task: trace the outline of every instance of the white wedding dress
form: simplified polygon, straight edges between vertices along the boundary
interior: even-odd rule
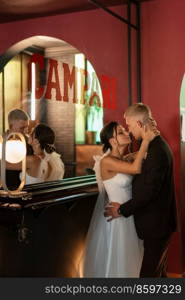
[[[140,270],[143,256],[143,241],[138,238],[135,227],[133,216],[126,218],[122,216],[109,222],[106,219],[103,214],[105,205],[109,202],[118,202],[121,204],[129,200],[132,196],[131,191],[132,177],[133,176],[119,173],[110,179],[102,181],[100,177],[100,170],[99,166],[101,158],[96,159],[95,170],[100,192],[95,207],[87,236],[85,253],[83,254],[82,271],[82,277],[113,277],[111,278],[120,277],[124,278],[127,277],[139,277]]]
[[[61,159],[60,154],[59,154],[55,152],[50,153],[50,154],[45,151],[44,152],[45,156],[44,157],[41,161],[37,177],[33,177],[26,173],[26,184],[31,184],[49,181],[60,180],[58,179],[63,179],[64,174],[65,170],[64,164]],[[49,175],[50,176],[47,176],[48,166],[50,163],[51,171]],[[19,175],[22,176],[22,173]]]

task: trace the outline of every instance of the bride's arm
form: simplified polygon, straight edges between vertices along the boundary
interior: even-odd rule
[[[129,163],[134,161],[138,152],[132,152],[134,153],[130,153],[123,156],[123,161],[125,161],[129,162]]]
[[[134,161],[135,162],[130,163],[122,161],[110,156],[108,156],[103,159],[102,160],[102,168],[106,168],[107,171],[112,171],[118,173],[134,174],[138,174],[141,173],[142,161],[145,156],[145,154],[147,151],[149,143],[150,142],[149,139],[144,139],[141,144],[140,148]]]

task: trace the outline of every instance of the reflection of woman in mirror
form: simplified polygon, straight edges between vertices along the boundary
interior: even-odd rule
[[[35,183],[49,181],[62,179],[64,175],[64,165],[59,154],[56,152],[54,147],[55,135],[52,129],[48,126],[44,124],[39,124],[34,128],[32,133],[29,138],[28,142],[32,146],[34,153],[33,155],[28,155],[26,158],[26,184],[30,184]],[[21,163],[15,164],[11,164],[7,163],[7,169],[17,170],[21,169]]]

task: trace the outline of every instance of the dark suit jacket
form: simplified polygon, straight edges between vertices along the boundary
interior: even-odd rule
[[[156,136],[150,143],[148,150],[147,158],[144,161],[142,167],[142,173],[135,176],[133,180],[132,189],[132,199],[120,206],[120,209],[123,216],[128,217],[134,215],[136,230],[138,235],[141,239],[150,238],[161,238],[166,236],[176,230],[177,221],[176,212],[176,206],[173,175],[173,160],[171,151],[168,145],[161,136]]]

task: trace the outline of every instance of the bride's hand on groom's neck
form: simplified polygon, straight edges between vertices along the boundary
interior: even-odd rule
[[[151,141],[152,141],[155,136],[155,134],[153,130],[152,130],[148,127],[146,126],[148,125],[143,125],[142,130],[142,138],[144,143],[144,141],[148,143]]]
[[[146,124],[146,128],[147,128],[153,132],[155,136],[160,135],[160,131],[158,130],[156,121],[152,118],[149,118],[148,122]]]
[[[153,140],[156,136],[160,135],[160,131],[157,129],[155,120],[152,119],[150,120],[142,126],[143,132],[142,136],[144,140],[149,141],[149,142]]]

